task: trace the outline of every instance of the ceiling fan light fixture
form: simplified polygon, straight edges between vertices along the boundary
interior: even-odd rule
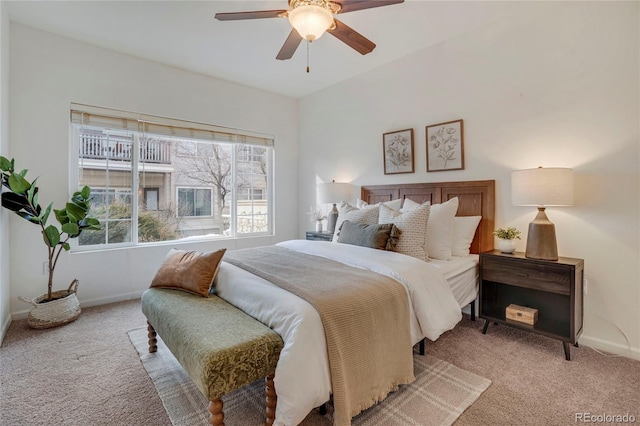
[[[303,38],[309,41],[313,41],[322,36],[323,33],[333,25],[333,13],[329,6],[327,1],[319,0],[300,0],[291,2],[293,7],[288,14],[289,21],[299,34]]]

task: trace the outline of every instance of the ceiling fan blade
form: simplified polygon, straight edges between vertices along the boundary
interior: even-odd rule
[[[403,0],[332,0],[333,2],[341,5],[341,10],[337,13],[345,13],[360,10],[379,7],[402,3],[405,1]]]
[[[239,20],[253,19],[272,18],[285,17],[288,10],[266,10],[264,11],[235,12],[227,13],[216,13],[215,18],[222,21]]]
[[[375,49],[376,44],[369,40],[345,24],[334,18],[335,24],[335,28],[327,30],[327,32],[337,38],[363,55],[366,55]]]
[[[275,59],[282,60],[286,60],[291,58],[297,49],[300,43],[303,39],[295,29],[293,28]]]

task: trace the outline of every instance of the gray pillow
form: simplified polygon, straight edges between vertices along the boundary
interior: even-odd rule
[[[393,224],[369,224],[357,223],[346,220],[341,225],[338,235],[338,243],[350,244],[355,245],[384,250],[394,250],[396,244],[401,231]]]

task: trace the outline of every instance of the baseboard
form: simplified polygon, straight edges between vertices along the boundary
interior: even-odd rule
[[[145,290],[131,293],[127,293],[105,297],[85,300],[79,300],[81,308],[85,308],[129,300],[135,299],[139,299],[144,291]],[[26,319],[30,310],[28,309],[25,310],[17,311],[11,314],[11,318],[14,320]]]
[[[640,348],[636,347],[627,346],[598,338],[593,337],[583,334],[579,339],[579,346],[586,346],[608,353],[622,356],[640,361]]]
[[[0,344],[2,343],[5,337],[10,325],[12,321],[12,317],[9,313],[5,319],[4,319],[2,328],[0,331]]]

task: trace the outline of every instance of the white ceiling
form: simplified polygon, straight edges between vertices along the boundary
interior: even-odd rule
[[[336,17],[377,44],[376,50],[364,57],[328,33],[310,45],[310,74],[306,73],[306,47],[303,41],[291,60],[281,61],[274,59],[291,29],[287,20],[280,18],[222,22],[213,18],[216,12],[287,9],[287,0],[239,1],[149,1],[5,1],[10,19],[49,32],[157,62],[297,98],[319,90],[498,19],[505,19],[518,10],[519,2],[455,1],[432,1],[408,0],[401,4],[341,14]]]

